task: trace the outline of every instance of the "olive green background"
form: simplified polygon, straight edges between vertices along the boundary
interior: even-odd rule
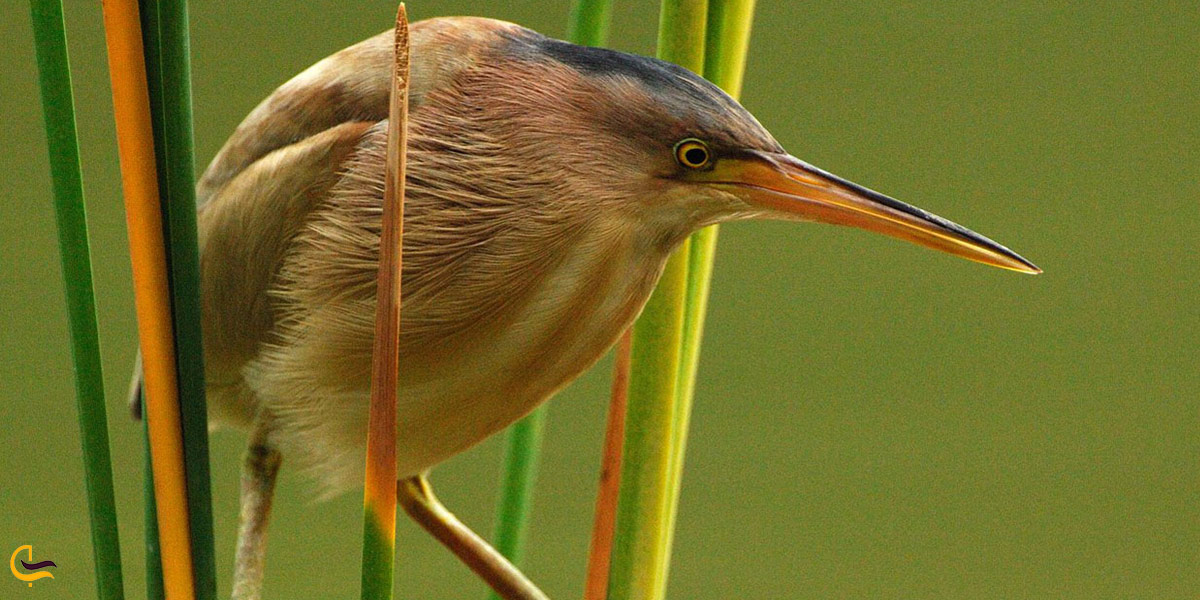
[[[1200,592],[1200,380],[1195,349],[1200,330],[1197,247],[1200,236],[1200,12],[1194,3],[1069,3],[810,2],[761,0],[752,40],[743,101],[794,155],[976,229],[1023,253],[1047,271],[1037,278],[1003,272],[861,232],[816,225],[747,222],[723,229],[702,363],[669,591],[671,598],[1195,598]],[[60,275],[27,5],[3,0],[0,40],[0,556],[27,542],[60,567],[31,590],[0,570],[0,598],[88,598],[94,591]],[[123,404],[135,327],[99,2],[66,1],[98,294],[128,596],[142,597],[141,442]],[[281,82],[319,58],[387,27],[395,6],[389,1],[197,2],[192,5],[197,159],[201,169],[246,112]],[[526,570],[554,598],[579,597],[584,568],[609,378],[608,359],[553,401]],[[320,504],[286,461],[270,539],[267,598],[357,598],[362,499],[353,493]],[[407,521],[399,534],[398,588],[402,599],[482,598],[483,586]],[[445,502],[481,532],[491,532],[502,445],[498,436],[434,471],[434,482]],[[222,430],[211,437],[220,590],[229,593],[241,434]],[[413,17],[477,13],[520,22],[551,35],[563,36],[568,2],[411,1]],[[651,54],[658,11],[651,1],[617,1],[613,46]]]

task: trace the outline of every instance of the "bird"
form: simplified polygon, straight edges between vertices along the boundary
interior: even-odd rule
[[[506,598],[546,598],[537,587],[437,502],[427,478],[428,470],[526,415],[594,364],[630,326],[647,301],[671,252],[690,234],[710,224],[759,219],[820,222],[870,230],[986,264],[1029,274],[1041,269],[1002,245],[940,217],[860,186],[793,157],[742,105],[696,74],[668,62],[607,49],[573,45],[508,22],[476,17],[440,17],[413,23],[403,250],[398,417],[398,492],[404,509]],[[239,124],[197,182],[203,344],[210,422],[248,430],[233,598],[260,598],[273,485],[284,456],[311,475],[324,495],[362,485],[393,49],[391,31],[385,31],[322,59],[277,88]]]

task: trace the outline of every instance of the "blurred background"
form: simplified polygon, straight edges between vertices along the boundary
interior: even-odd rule
[[[794,154],[823,168],[965,224],[1010,246],[1046,269],[1040,277],[1017,276],[860,232],[813,225],[744,223],[722,229],[668,593],[673,598],[1195,598],[1200,591],[1200,310],[1197,251],[1200,240],[1200,9],[1189,3],[1071,3],[803,2],[761,0],[752,37],[743,102]],[[19,0],[3,0],[0,58],[0,448],[0,554],[27,543],[59,565],[55,580],[32,588],[0,575],[1,597],[84,598],[94,592],[64,306],[28,11]],[[103,344],[127,586],[131,598],[142,597],[141,436],[122,405],[135,345],[131,284],[99,2],[68,1],[66,6]],[[197,169],[203,168],[243,116],[275,87],[318,59],[388,27],[396,6],[391,0],[228,1],[191,4]],[[553,400],[525,570],[554,598],[579,597],[584,570],[611,366],[609,358]],[[358,598],[361,498],[355,493],[317,504],[308,481],[288,469],[286,458],[272,525],[266,585],[267,598]],[[435,469],[433,481],[447,505],[485,536],[492,530],[503,444],[499,436]],[[406,599],[483,598],[484,586],[429,538],[404,521],[399,536],[398,593]],[[227,596],[236,525],[240,432],[220,431],[211,437],[219,588]],[[562,37],[568,1],[411,1],[413,19],[460,13],[499,17]],[[617,1],[611,46],[651,55],[658,14],[654,1]]]

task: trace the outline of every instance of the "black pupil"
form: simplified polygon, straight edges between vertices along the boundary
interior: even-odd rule
[[[696,147],[688,148],[684,153],[684,160],[690,165],[700,165],[706,162],[708,156],[707,151],[702,148]]]

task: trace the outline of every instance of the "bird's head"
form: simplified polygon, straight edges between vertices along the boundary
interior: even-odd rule
[[[454,158],[438,167],[457,171],[457,181],[486,195],[530,195],[548,205],[544,221],[569,212],[609,218],[622,215],[668,247],[704,225],[747,218],[800,220],[855,226],[987,264],[1025,273],[1041,272],[1036,266],[996,242],[949,221],[836,176],[792,157],[746,109],[716,86],[689,71],[664,61],[611,50],[573,45],[509,23],[488,19],[460,17],[428,20],[414,27],[414,96],[419,124],[426,119],[435,150],[451,149]],[[409,144],[421,144],[419,126]]]
[[[505,60],[525,67],[508,71],[530,105],[513,107],[514,112],[523,111],[527,126],[559,141],[545,143],[552,161],[570,177],[591,181],[593,190],[636,204],[642,217],[677,239],[706,224],[748,218],[803,220],[858,227],[905,240],[979,262],[1020,272],[1039,273],[1040,269],[1000,244],[947,220],[841,178],[792,157],[746,109],[714,85],[687,70],[663,61],[605,49],[577,46],[515,27],[498,31]]]

